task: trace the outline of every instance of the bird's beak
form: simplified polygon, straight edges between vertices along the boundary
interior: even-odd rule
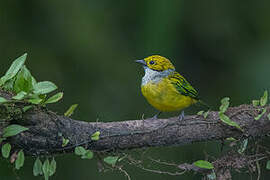
[[[137,60],[134,62],[141,64],[145,66],[147,65],[145,61],[146,60]]]

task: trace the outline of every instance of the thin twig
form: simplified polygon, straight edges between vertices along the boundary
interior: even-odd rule
[[[137,167],[148,172],[156,173],[160,174],[164,174],[172,176],[177,176],[182,175],[187,171],[185,170],[181,172],[176,172],[174,173],[166,171],[163,171],[151,169],[146,168],[141,165],[138,165]]]
[[[123,173],[124,173],[124,175],[129,179],[127,180],[131,180],[131,178],[129,174],[128,174],[126,170],[125,170],[120,167],[119,166],[118,170]]]
[[[258,158],[256,156],[256,163],[258,174],[257,180],[260,180],[261,174],[261,170]],[[257,146],[256,149],[256,154],[257,154],[259,150],[259,146]]]
[[[150,157],[147,158],[150,159],[152,161],[162,165],[172,166],[177,167],[178,165],[174,163],[170,163],[158,160],[156,160]]]
[[[183,175],[186,171],[186,170],[179,172],[176,171],[176,172],[163,171],[159,170],[151,169],[147,168],[142,165],[142,161],[136,160],[130,156],[127,157],[130,165],[133,165],[145,171],[159,174],[164,174],[172,176],[178,176]],[[153,162],[159,163],[159,164],[161,163],[166,165],[170,164],[171,165],[170,163],[160,162],[154,160]]]

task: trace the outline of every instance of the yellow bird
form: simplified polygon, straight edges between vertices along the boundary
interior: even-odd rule
[[[157,55],[153,55],[141,60],[136,60],[136,62],[142,64],[145,71],[145,75],[142,79],[141,90],[143,95],[152,106],[159,110],[159,113],[154,116],[156,119],[160,113],[163,112],[180,111],[199,101],[198,95],[197,91],[193,88],[187,80],[177,72],[176,73],[175,68],[168,58]],[[183,110],[179,118],[181,121],[184,117],[184,112]]]

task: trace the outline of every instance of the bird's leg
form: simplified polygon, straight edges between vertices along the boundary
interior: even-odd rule
[[[153,120],[158,119],[158,116],[163,112],[159,111],[159,112],[151,118],[153,119],[155,119]]]
[[[184,120],[185,114],[183,110],[179,116],[178,117],[179,122],[180,121]]]

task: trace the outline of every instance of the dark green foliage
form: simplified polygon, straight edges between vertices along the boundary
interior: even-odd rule
[[[44,105],[46,104],[58,102],[63,97],[63,93],[61,92],[54,95],[48,99],[45,98],[47,98],[47,94],[52,92],[56,90],[57,86],[53,83],[49,81],[37,82],[30,72],[24,64],[26,60],[27,55],[25,53],[24,55],[18,58],[14,61],[9,69],[3,77],[1,77],[0,82],[0,87],[7,90],[12,91],[17,94],[11,99],[13,99],[18,101],[22,100],[27,101],[33,104],[40,104]],[[0,103],[8,102],[2,97],[1,96]]]
[[[31,74],[24,64],[26,60],[27,55],[25,54],[14,61],[9,69],[6,73],[0,80],[0,87],[6,90],[16,93],[16,95],[12,97],[12,100],[8,100],[0,96],[0,104],[8,104],[5,106],[7,110],[12,107],[12,103],[15,103],[21,101],[26,101],[33,104],[39,104],[43,105],[58,102],[63,96],[62,92],[58,93],[47,99],[47,94],[57,89],[57,87],[54,83],[47,81],[39,82],[37,83],[35,79]],[[41,162],[38,157],[34,164],[33,171],[34,176],[41,175],[43,174],[46,180],[55,173],[56,169],[56,162],[54,159],[49,163],[48,159],[44,162],[43,166]],[[1,141],[5,140],[9,137],[14,136],[28,130],[28,128],[15,124],[11,124],[4,128],[2,138],[1,136]],[[20,150],[17,155],[15,162],[15,167],[18,171],[22,166],[23,168],[25,158],[23,150]],[[9,143],[5,143],[2,147],[2,155],[4,158],[8,158],[10,154],[11,149],[11,145]],[[19,114],[25,112],[32,108],[32,105],[28,105],[23,108],[23,112],[19,109]],[[91,154],[87,150],[87,154],[84,155],[85,157],[90,159]],[[9,111],[17,111],[13,109]]]

